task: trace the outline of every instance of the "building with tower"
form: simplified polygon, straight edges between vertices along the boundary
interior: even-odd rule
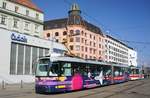
[[[86,59],[91,59],[104,60],[105,58],[104,53],[105,49],[104,44],[104,36],[100,28],[90,23],[83,19],[83,18],[81,15],[82,12],[77,4],[73,4],[68,12],[68,17],[66,18],[57,19],[46,21],[44,23],[44,38],[47,39],[51,38],[56,40],[58,42],[65,43],[66,47],[69,49],[72,54],[74,54],[79,57]]]

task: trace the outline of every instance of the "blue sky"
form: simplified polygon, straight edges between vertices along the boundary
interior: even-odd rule
[[[116,38],[122,40],[132,41],[139,42],[148,42],[149,44],[142,44],[130,42],[126,42],[129,46],[133,47],[138,53],[138,60],[139,64],[141,64],[145,63],[150,65],[150,17],[150,0],[31,0],[41,9],[42,9],[45,15],[45,20],[49,20],[54,19],[67,17],[68,13],[68,11],[70,8],[71,3],[75,2],[79,5],[82,12],[82,14],[83,18],[92,23],[100,27],[103,31],[104,32],[111,35]]]

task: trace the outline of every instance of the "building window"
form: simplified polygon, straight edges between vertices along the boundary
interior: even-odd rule
[[[70,45],[70,50],[73,50],[73,45]]]
[[[90,40],[90,46],[92,46],[92,42]]]
[[[76,37],[76,42],[80,42],[80,37]]]
[[[90,33],[90,38],[92,38],[92,35]]]
[[[101,60],[101,57],[99,57],[99,60]]]
[[[80,57],[80,53],[77,53],[77,56]]]
[[[84,35],[84,32],[82,30],[81,35]]]
[[[99,48],[101,48],[101,44],[99,44]]]
[[[100,43],[101,42],[101,38],[99,38]],[[107,39],[106,42],[107,44]]]
[[[70,38],[70,42],[73,42],[75,40],[72,38]]]
[[[2,8],[5,9],[6,9],[6,2],[3,2]]]
[[[84,46],[81,47],[82,51],[84,51]]]
[[[90,48],[90,53],[92,53],[92,48]]]
[[[81,39],[82,43],[84,43],[84,38]]]
[[[87,45],[87,40],[85,40],[85,45]]]
[[[76,51],[80,51],[80,45],[76,45]]]
[[[18,27],[19,20],[18,19],[14,19],[14,23],[13,27],[15,28],[19,28]]]
[[[65,31],[64,30],[63,35],[67,35],[67,32]]]
[[[99,55],[101,55],[101,51],[99,51]]]
[[[37,24],[35,24],[35,31],[36,33],[39,32],[39,25]]]
[[[80,19],[78,18],[75,19],[75,24],[79,25],[80,23]]]
[[[74,30],[70,30],[70,35],[73,35],[74,34]]]
[[[85,59],[89,58],[87,57],[89,56],[85,55]]]
[[[17,47],[17,44],[13,43],[11,43],[11,53],[10,66],[10,74],[16,74],[16,62],[17,64],[16,60],[17,56],[16,58]]]
[[[39,19],[39,15],[40,14],[36,13],[36,19]]]
[[[96,43],[94,43],[93,46],[96,47]]]
[[[29,16],[29,10],[26,10],[26,16]]]
[[[1,24],[6,25],[6,19],[7,17],[3,15],[1,15]]]
[[[80,30],[77,30],[75,31],[77,35],[80,35]]]
[[[85,33],[85,38],[87,35],[87,33]]]
[[[15,12],[18,12],[19,8],[18,6],[15,6]]]
[[[93,51],[94,55],[96,52],[95,48]]]
[[[28,31],[29,31],[29,25],[30,23],[29,22],[25,22],[25,30]]]
[[[95,41],[95,36],[93,38]]]
[[[59,42],[59,39],[55,39],[55,42]]]
[[[55,32],[55,36],[59,36],[59,32]]]
[[[85,52],[89,51],[88,50],[87,46],[86,48],[85,46]]]
[[[30,74],[30,64],[31,54],[30,56],[31,52],[31,46],[25,46],[25,72],[26,76],[28,74]]]
[[[18,64],[17,69],[17,73],[18,75],[22,75],[23,73],[23,69],[24,55],[24,45],[19,44],[18,47],[18,56],[17,60],[18,58],[17,66]]]
[[[92,59],[92,56],[90,56],[90,59]]]
[[[48,39],[50,37],[50,33],[47,33],[46,37],[47,35]]]

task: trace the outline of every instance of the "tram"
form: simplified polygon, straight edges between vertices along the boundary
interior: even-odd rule
[[[144,74],[143,73],[142,68],[138,67],[130,67],[129,71],[130,71],[129,79],[131,80],[135,80],[142,79],[144,78]]]
[[[36,69],[35,78],[36,76],[35,83],[35,89],[36,93],[53,93],[62,92],[79,90],[87,88],[91,88],[100,86],[113,84],[117,83],[121,83],[129,80],[128,66],[124,65],[113,64],[104,62],[90,60],[86,60],[74,57],[62,56],[57,56],[55,57],[43,57],[39,58],[38,62],[36,65]]]

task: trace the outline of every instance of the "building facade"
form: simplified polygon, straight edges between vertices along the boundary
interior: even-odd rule
[[[103,60],[105,59],[104,52],[105,49],[104,44],[104,36],[101,30],[101,29],[94,25],[84,20],[83,19],[81,16],[81,11],[76,3],[71,6],[71,8],[68,13],[68,17],[67,18],[51,20],[49,21],[45,21],[44,24],[44,38],[48,39],[51,38],[56,38],[54,39],[58,42],[65,43],[65,44],[72,54],[74,54],[79,57],[86,59],[92,59]]]
[[[65,50],[66,52],[66,50],[65,46],[59,43],[50,41],[32,36],[11,31],[4,29],[0,29],[1,35],[3,36],[0,36],[1,41],[0,42],[1,49],[0,50],[0,60],[1,58],[0,67],[0,81],[4,80],[9,83],[20,82],[20,80],[26,80],[23,82],[33,82],[34,80],[34,75],[35,70],[34,70],[37,59],[42,56],[46,56],[49,55],[51,50],[53,49],[53,52],[56,54],[62,54],[62,56]]]
[[[25,82],[34,82],[34,78],[35,66],[36,61],[39,57],[48,55],[52,52],[56,54],[57,55],[63,55],[66,50],[66,47],[60,43],[54,42],[40,38],[42,37],[43,29],[43,12],[32,3],[31,0],[0,0],[0,34],[1,32],[0,41],[0,47],[1,45],[0,52],[0,60],[1,58],[0,65],[0,84],[3,80],[7,83],[17,83],[21,81],[22,80]]]
[[[136,66],[137,68],[137,53],[133,48],[129,48],[128,51],[128,65],[131,66]]]
[[[43,28],[43,13],[37,6],[33,4],[31,0],[0,0],[0,28],[2,28],[17,32],[26,34],[31,35],[38,37],[40,37],[42,36]]]
[[[115,63],[123,64],[131,66],[131,65],[136,66],[137,66],[137,52],[132,48],[128,46],[122,42],[116,39],[111,36],[107,35],[105,35],[105,61]]]

